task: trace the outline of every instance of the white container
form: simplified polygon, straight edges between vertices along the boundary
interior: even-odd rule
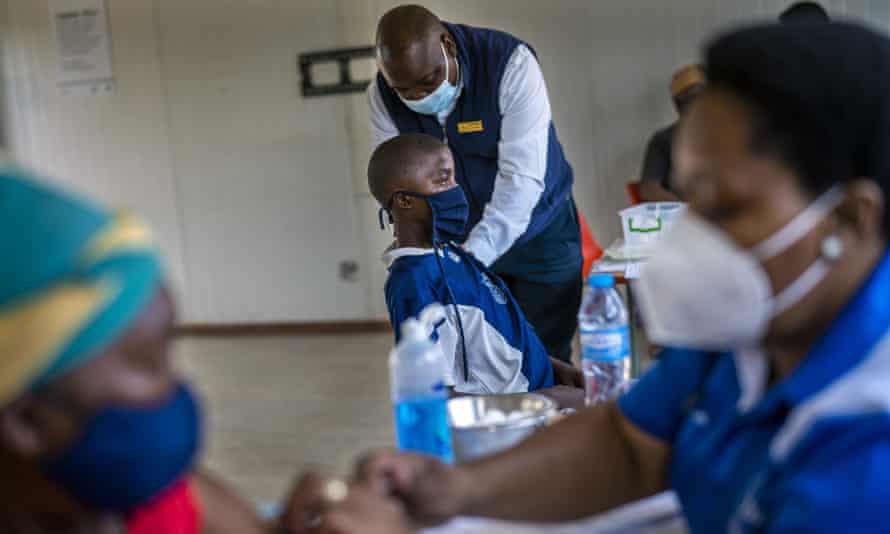
[[[623,210],[619,212],[622,222],[624,241],[624,246],[631,249],[644,249],[654,244],[666,229],[670,227],[673,221],[685,208],[685,204],[680,202],[655,202],[651,203],[643,203]]]

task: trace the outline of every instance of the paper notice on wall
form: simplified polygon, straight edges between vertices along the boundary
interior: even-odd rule
[[[57,85],[62,95],[94,95],[112,93],[115,87],[111,57],[111,42],[105,0],[49,0],[49,9],[57,52]]]

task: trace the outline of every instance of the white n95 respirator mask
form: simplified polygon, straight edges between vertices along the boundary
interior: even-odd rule
[[[720,351],[754,347],[761,341],[771,320],[800,301],[827,276],[832,261],[842,254],[841,241],[833,235],[822,242],[822,255],[793,282],[775,296],[762,263],[784,252],[814,229],[843,200],[842,190],[833,188],[821,196],[785,226],[751,249],[743,249],[719,228],[689,210],[683,213],[668,232],[654,247],[651,255],[634,286],[648,336],[653,343],[666,346]]]

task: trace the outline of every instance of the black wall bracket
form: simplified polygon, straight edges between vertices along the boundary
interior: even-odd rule
[[[371,46],[350,48],[334,49],[304,53],[298,56],[298,64],[302,79],[302,96],[307,97],[315,97],[360,92],[364,91],[371,80],[352,80],[349,62],[356,59],[373,58],[375,54],[375,48]],[[314,64],[334,62],[339,63],[339,82],[335,83],[317,84],[313,81],[312,68]]]

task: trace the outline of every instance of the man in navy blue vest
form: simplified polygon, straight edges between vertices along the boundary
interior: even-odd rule
[[[441,22],[433,13],[419,6],[400,6],[386,13],[378,23],[377,38],[379,74],[368,90],[374,147],[401,133],[425,133],[447,142],[454,156],[456,177],[469,199],[470,213],[464,247],[505,280],[551,356],[569,361],[580,301],[582,260],[577,215],[572,195],[573,174],[554,129],[547,89],[533,49],[518,38],[499,31]]]

